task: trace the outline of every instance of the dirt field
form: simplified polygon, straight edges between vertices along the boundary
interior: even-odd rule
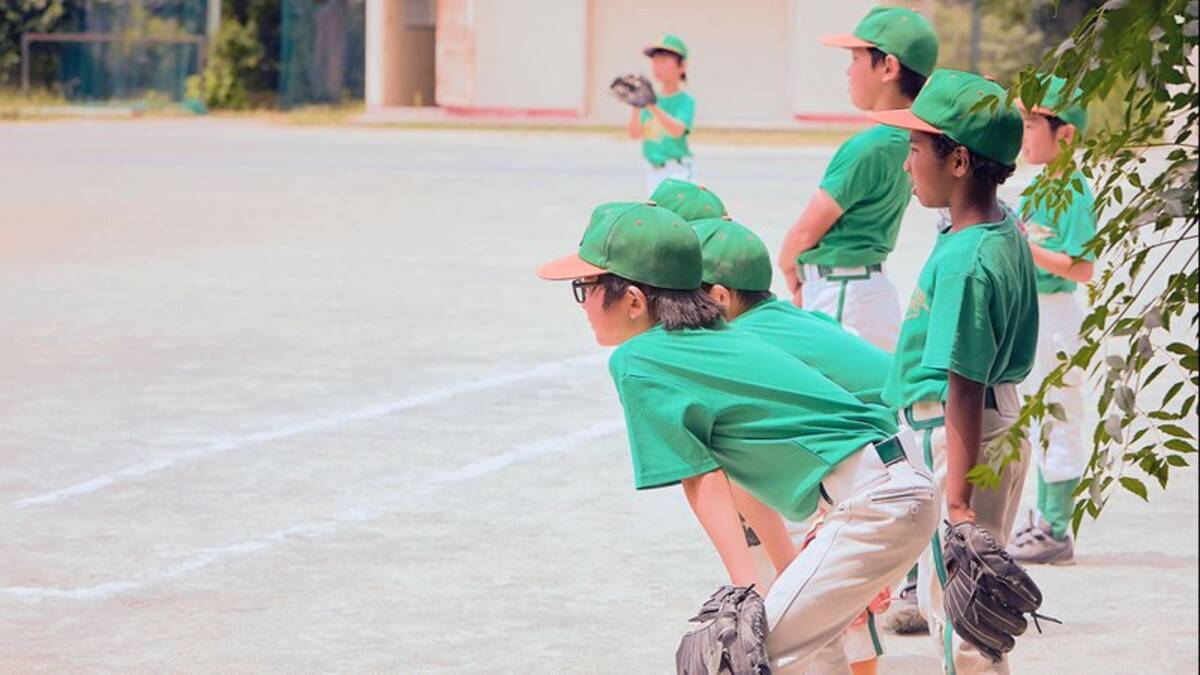
[[[535,264],[572,249],[594,203],[643,197],[636,147],[605,136],[280,127],[245,121],[160,120],[0,124],[0,303],[4,385],[0,392],[0,672],[242,672],[667,673],[686,618],[722,579],[722,568],[677,489],[634,492],[616,397],[604,361],[565,285],[536,281]],[[1124,494],[1081,536],[1075,567],[1037,568],[1048,612],[1066,623],[1020,639],[1013,671],[1031,673],[1193,673],[1197,671],[1197,479],[1190,468],[1148,504]],[[697,174],[774,248],[818,181],[832,148],[698,145]],[[933,241],[933,215],[913,203],[890,270],[905,298]],[[889,638],[882,673],[934,673],[939,669],[929,638]],[[1031,176],[1023,169],[1007,186],[1013,197]]]

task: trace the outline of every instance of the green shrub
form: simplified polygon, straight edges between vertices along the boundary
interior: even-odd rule
[[[189,77],[186,83],[186,97],[201,101],[210,108],[241,109],[248,107],[249,101],[247,94],[248,86],[264,56],[263,48],[258,39],[258,30],[254,21],[250,20],[244,24],[232,19],[225,19],[222,23],[211,53],[211,57],[201,75]]]

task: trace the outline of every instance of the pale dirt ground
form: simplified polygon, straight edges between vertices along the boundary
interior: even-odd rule
[[[245,121],[154,120],[134,123],[70,122],[0,126],[0,350],[4,355],[0,408],[0,672],[670,672],[683,621],[722,579],[722,569],[677,490],[633,492],[617,402],[602,359],[566,286],[537,282],[534,265],[573,248],[593,203],[641,197],[637,149],[609,137],[280,127]],[[1197,671],[1197,480],[1190,468],[1148,504],[1123,496],[1080,539],[1077,567],[1036,569],[1049,612],[1067,623],[1021,639],[1012,662],[1019,673],[1192,673]],[[774,247],[818,180],[832,149],[699,146],[698,174]],[[891,267],[906,298],[933,238],[933,215],[913,205]],[[932,673],[938,670],[927,638],[888,639],[882,673]]]

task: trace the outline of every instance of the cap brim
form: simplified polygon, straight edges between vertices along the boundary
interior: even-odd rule
[[[895,110],[873,111],[865,113],[868,118],[885,125],[938,135],[942,135],[944,132],[919,118],[909,109],[899,109]]]
[[[606,274],[607,270],[591,264],[582,259],[575,253],[545,264],[538,268],[536,275],[542,279],[555,281],[562,280],[571,280],[591,276]]]
[[[833,34],[823,36],[819,38],[820,43],[825,46],[847,48],[870,48],[877,45],[850,34]]]
[[[653,56],[654,52],[663,51],[671,53],[685,59],[687,58],[683,53],[676,49],[662,45],[651,45],[643,48],[643,54],[648,57]]]

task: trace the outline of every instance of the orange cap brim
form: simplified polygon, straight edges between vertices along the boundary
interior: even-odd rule
[[[536,275],[542,279],[555,281],[562,280],[571,280],[586,277],[607,274],[607,270],[591,264],[583,260],[576,254],[572,254],[545,264],[538,268]]]
[[[896,110],[873,111],[865,113],[868,118],[885,125],[939,135],[944,133],[918,117],[909,109],[898,109]]]
[[[850,34],[833,34],[822,36],[819,40],[822,45],[834,47],[849,48],[870,48],[877,45]]]

